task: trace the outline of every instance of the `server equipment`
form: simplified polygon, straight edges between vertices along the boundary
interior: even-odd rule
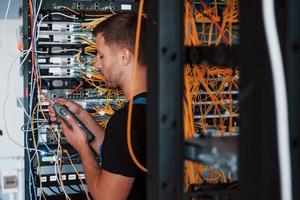
[[[69,145],[64,136],[60,125],[50,123],[48,119],[48,105],[56,98],[65,98],[76,102],[89,112],[101,126],[105,127],[111,115],[125,103],[125,96],[118,90],[110,90],[105,88],[104,79],[94,66],[95,46],[95,40],[91,32],[98,23],[119,12],[137,12],[138,3],[134,0],[107,0],[102,1],[96,0],[76,0],[72,1],[66,0],[24,0],[23,5],[23,38],[24,48],[22,61],[23,67],[25,94],[24,102],[26,110],[25,123],[23,128],[25,135],[25,199],[90,199],[86,185],[84,171],[78,153]]]

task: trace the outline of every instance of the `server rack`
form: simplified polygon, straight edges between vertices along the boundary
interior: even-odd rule
[[[102,109],[105,104],[113,110],[118,109],[125,101],[125,97],[118,91],[107,92],[101,81],[96,79],[97,72],[93,66],[93,57],[95,53],[95,44],[91,33],[92,29],[91,22],[98,19],[104,19],[103,15],[107,17],[111,14],[122,12],[137,12],[138,2],[134,0],[99,1],[95,0],[89,1],[80,0],[70,1],[53,0],[49,1],[35,0],[24,0],[23,5],[23,39],[25,52],[22,60],[23,64],[24,88],[24,103],[29,116],[25,116],[25,134],[24,138],[25,144],[25,199],[60,199],[64,198],[77,199],[89,199],[83,168],[78,154],[65,140],[58,125],[51,125],[46,119],[49,102],[58,97],[72,100],[79,104],[94,116],[97,121],[104,126],[109,118],[109,113]],[[88,81],[94,77],[95,82]]]
[[[185,159],[197,160],[198,154],[214,147],[208,144],[210,140],[196,140],[184,141],[183,136],[183,112],[182,108],[183,90],[183,67],[185,63],[190,63],[194,64],[204,62],[216,65],[239,65],[239,47],[235,45],[231,47],[184,47],[183,42],[183,15],[184,1],[152,1],[147,3],[147,8],[148,14],[158,22],[158,27],[152,24],[148,24],[148,37],[149,93],[149,110],[154,112],[148,113],[148,133],[148,154],[147,154],[149,169],[147,191],[147,199],[199,199],[238,199],[238,195],[236,187],[232,189],[224,189],[224,186],[208,187],[200,191],[185,193],[183,191],[183,168]],[[225,151],[229,152],[233,155],[237,155],[237,138],[233,137],[226,141],[221,141],[221,143],[226,143],[228,147]],[[217,137],[212,143],[219,142]]]
[[[276,142],[276,138],[274,102],[271,78],[270,65],[267,52],[264,31],[263,31],[261,7],[262,1],[240,1],[241,19],[240,17],[241,35],[240,45],[235,59],[231,58],[230,53],[225,53],[228,60],[234,63],[239,62],[241,69],[241,92],[239,97],[241,109],[241,133],[238,144],[240,179],[239,188],[233,192],[234,196],[230,197],[224,197],[224,199],[279,199],[279,193],[278,163]],[[290,126],[291,136],[291,148],[293,180],[293,198],[298,200],[299,194],[299,155],[299,133],[297,124],[299,120],[299,84],[297,84],[299,57],[299,26],[295,25],[299,23],[298,12],[300,8],[299,2],[295,0],[285,1],[275,1],[277,17],[277,24],[279,27],[281,47],[283,51],[284,59],[286,66],[286,77],[288,89]],[[148,192],[153,192],[159,190],[156,199],[162,199],[168,194],[163,189],[158,187],[160,183],[159,178],[163,177],[162,173],[167,169],[163,165],[159,168],[155,168],[160,177],[149,180],[152,185],[148,185]],[[190,61],[197,62],[204,57],[213,60],[211,50],[207,50],[201,49],[198,55],[193,49],[191,54],[188,49],[186,54]],[[166,146],[155,151],[156,156],[149,154],[148,155],[153,162],[159,156],[164,155],[163,151],[167,149],[173,156],[177,154],[178,150],[183,151],[183,146],[181,142],[179,146]],[[157,0],[154,4],[153,0],[148,6],[152,8],[148,11],[163,17],[162,10],[166,9],[165,5]],[[157,65],[158,61],[164,56],[159,53],[151,57],[159,68],[155,71],[166,70],[163,65]],[[163,141],[167,133],[160,130],[157,134],[161,136],[151,141],[152,145]],[[220,199],[219,189],[209,192],[211,196],[202,197],[205,199]],[[170,15],[182,15],[182,10],[168,8]],[[173,198],[182,199],[182,190],[174,190]],[[162,38],[159,34],[151,34],[154,42],[155,40],[159,45]],[[164,32],[167,26],[177,22],[169,21],[165,26],[161,26],[157,32]],[[164,90],[165,95],[174,94],[174,90]],[[184,48],[182,44],[176,47],[176,51],[183,51]],[[177,107],[182,104],[178,101],[176,105],[170,103],[169,107]],[[149,119],[159,119],[159,109],[156,115]],[[151,105],[153,109],[159,103],[157,100]],[[178,130],[177,137],[182,139],[181,130]],[[176,76],[182,73],[181,69],[178,67]],[[178,93],[181,87],[172,87]],[[150,84],[154,84],[159,78],[150,81]],[[180,64],[182,67],[185,59],[182,59]],[[176,176],[182,180],[182,174]],[[177,183],[176,181],[168,184],[173,185]],[[179,23],[178,30],[183,25]],[[153,147],[148,147],[148,151],[153,149]],[[148,194],[150,200],[153,194]],[[160,101],[167,102],[167,98]],[[175,81],[171,79],[172,82],[175,86]],[[175,173],[173,168],[170,173]],[[184,4],[181,0],[178,4]],[[158,81],[158,85],[163,84]],[[161,48],[156,51],[160,52]],[[178,44],[174,40],[174,44]]]
[[[180,192],[183,186],[181,173],[183,168],[182,157],[183,157],[182,146],[183,132],[182,119],[182,106],[181,108],[183,83],[182,79],[183,53],[183,21],[183,1],[165,0],[167,1],[147,1],[147,11],[150,17],[159,23],[156,25],[150,21],[147,25],[148,85],[149,102],[148,109],[154,112],[148,112],[148,121],[147,128],[148,132],[147,141],[147,156],[149,172],[147,178],[147,199],[182,199],[183,195]]]

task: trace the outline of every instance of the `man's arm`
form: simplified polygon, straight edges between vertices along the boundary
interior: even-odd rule
[[[79,152],[82,163],[84,168],[86,179],[87,184],[90,192],[95,200],[105,200],[107,199],[122,200],[127,198],[132,186],[134,181],[134,177],[128,177],[112,173],[101,169],[96,159],[94,154],[91,149],[86,135],[78,126],[75,122],[71,116],[67,116],[68,122],[72,128],[71,130],[62,120],[62,125],[63,131],[69,143]]]
[[[110,199],[119,200],[126,200],[131,189],[134,179],[133,177],[128,177],[112,173],[107,171],[100,168],[91,149],[87,145],[87,147],[81,149],[80,154],[81,159],[84,169],[86,178],[86,182],[89,188],[89,190],[95,200],[107,200],[105,199],[112,200]]]

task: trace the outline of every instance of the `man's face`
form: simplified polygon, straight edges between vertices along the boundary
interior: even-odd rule
[[[96,61],[95,65],[96,67],[104,77],[105,79],[105,84],[107,88],[118,88],[120,83],[120,72],[121,74],[120,68],[118,64],[118,61],[117,50],[105,44],[105,40],[103,36],[99,33],[96,37],[96,51],[97,49]]]

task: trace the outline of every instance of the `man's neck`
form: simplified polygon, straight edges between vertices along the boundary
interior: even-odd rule
[[[131,73],[126,76],[122,81],[121,88],[125,95],[128,100],[139,94],[147,91],[147,77],[146,68],[142,68],[138,67],[135,78],[133,76],[133,81],[132,78]],[[131,84],[132,82],[132,86]]]

